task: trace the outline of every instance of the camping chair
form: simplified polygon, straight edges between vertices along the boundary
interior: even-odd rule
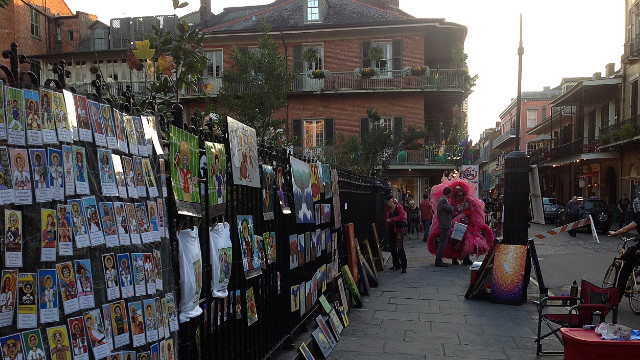
[[[581,280],[580,297],[562,296],[549,296],[545,297],[537,304],[538,310],[538,331],[536,340],[537,346],[536,354],[562,354],[564,351],[542,351],[542,340],[553,335],[563,344],[559,331],[563,327],[581,327],[592,323],[592,317],[595,310],[601,313],[600,321],[602,322],[610,311],[612,311],[612,322],[617,324],[617,313],[619,301],[618,287],[601,288],[587,281]],[[548,333],[542,335],[541,330],[543,320],[550,329]],[[574,302],[578,305],[571,306],[567,311],[567,303]],[[547,312],[554,308],[557,312]]]

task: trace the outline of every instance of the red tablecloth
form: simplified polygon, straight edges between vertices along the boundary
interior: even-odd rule
[[[564,354],[566,360],[579,359],[583,360],[592,359],[636,359],[640,358],[640,340],[602,340],[601,335],[596,334],[594,330],[587,330],[580,328],[562,328],[560,331],[564,344]]]

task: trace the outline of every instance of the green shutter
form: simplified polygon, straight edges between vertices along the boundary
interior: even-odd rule
[[[368,117],[364,117],[360,119],[360,133],[361,139],[363,138],[365,134],[367,134],[370,130],[370,120]]]
[[[300,119],[293,119],[292,122],[292,131],[293,131],[292,135],[294,138],[294,146],[302,147],[303,145],[303,131],[302,120]]]
[[[362,44],[362,68],[369,67],[371,67],[371,62],[369,58],[368,57],[368,53],[370,46],[370,41],[363,41]]]
[[[302,45],[293,45],[293,71],[296,77],[294,84],[294,89],[299,90],[303,88],[303,77],[300,75],[303,71],[303,62],[301,57],[302,55]]]
[[[394,117],[393,120],[393,132],[394,136],[402,136],[403,134],[404,129],[403,128],[403,117]]]
[[[402,39],[394,39],[392,43],[392,70],[402,70],[403,63],[402,60],[402,55],[403,51],[402,46]]]
[[[324,133],[325,145],[328,146],[332,146],[334,143],[334,119],[332,118],[326,118],[324,121]]]

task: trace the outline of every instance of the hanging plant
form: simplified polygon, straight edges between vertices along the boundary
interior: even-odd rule
[[[368,51],[368,56],[369,58],[372,62],[372,67],[377,67],[379,62],[382,58],[384,53],[382,49],[383,48],[381,48],[377,46],[373,46],[375,47],[371,47]]]
[[[317,48],[313,47],[309,48],[308,48],[303,52],[302,57],[303,60],[308,63],[311,64],[315,63],[318,59],[318,52]]]

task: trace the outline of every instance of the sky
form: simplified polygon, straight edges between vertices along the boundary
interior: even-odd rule
[[[494,127],[499,115],[517,95],[519,16],[523,16],[523,62],[522,91],[533,91],[542,90],[544,86],[557,87],[564,77],[588,77],[599,71],[604,75],[606,63],[615,63],[618,71],[623,51],[625,25],[623,0],[452,0],[400,0],[400,9],[418,18],[440,18],[466,26],[468,31],[465,43],[465,51],[468,55],[468,65],[471,76],[478,74],[479,78],[468,101],[469,136],[476,141],[484,129]],[[191,1],[187,7],[174,12],[171,0],[113,0],[103,1],[65,0],[73,11],[84,11],[98,15],[99,19],[107,24],[109,19],[128,16],[161,15],[175,14],[183,15],[199,8],[200,1]],[[212,0],[212,12],[218,14],[226,7],[266,4],[273,0]]]

